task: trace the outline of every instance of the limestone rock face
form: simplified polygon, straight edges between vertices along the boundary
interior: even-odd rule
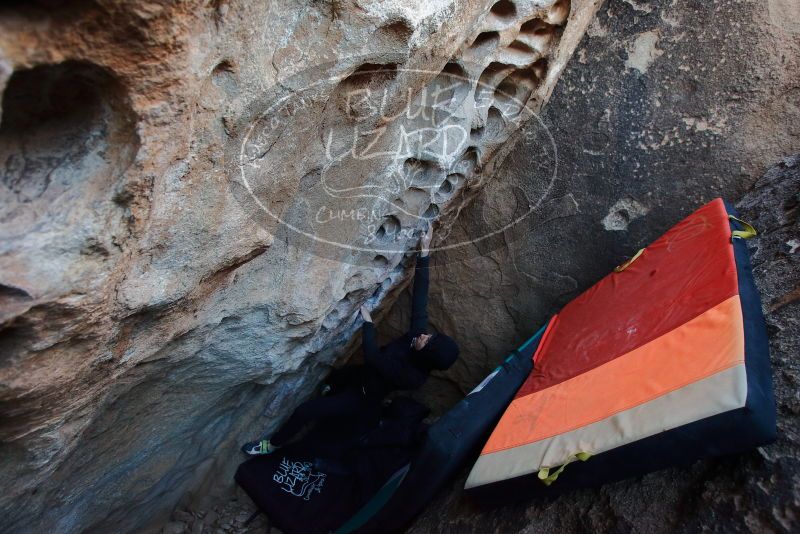
[[[393,301],[421,229],[434,218],[450,229],[461,209],[487,185],[505,142],[545,103],[600,0],[302,1],[289,2],[110,0],[9,2],[0,7],[0,174],[0,471],[2,530],[21,532],[125,532],[162,524],[176,504],[230,484],[240,442],[275,427],[344,353],[359,324],[356,315],[359,305],[386,306]]]

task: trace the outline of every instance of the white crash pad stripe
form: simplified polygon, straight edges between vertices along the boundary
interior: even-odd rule
[[[745,365],[742,363],[668,393],[650,401],[581,428],[532,443],[480,456],[473,468],[465,485],[467,489],[536,472],[542,467],[560,466],[570,455],[580,451],[596,455],[641,439],[709,417],[743,407],[746,401],[747,387]]]

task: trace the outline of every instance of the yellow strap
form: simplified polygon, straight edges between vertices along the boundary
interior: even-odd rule
[[[644,248],[637,251],[635,255],[628,260],[622,264],[614,268],[614,272],[622,272],[627,268],[636,260],[640,257],[645,250]]]
[[[735,221],[743,226],[745,230],[733,230],[731,234],[731,240],[738,238],[745,239],[749,239],[757,235],[756,229],[750,224],[732,215],[728,215],[730,220]]]
[[[538,473],[538,478],[547,486],[551,485],[565,469],[567,465],[575,460],[586,461],[591,457],[591,454],[587,452],[579,452],[570,456],[557,470],[550,474],[550,468],[546,467],[541,468]]]

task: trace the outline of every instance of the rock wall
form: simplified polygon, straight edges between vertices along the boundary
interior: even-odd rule
[[[274,427],[349,349],[361,304],[389,306],[406,276],[407,251],[415,246],[419,230],[433,218],[449,229],[459,212],[490,180],[495,159],[507,140],[546,101],[600,0],[292,1],[288,2],[45,0],[5,3],[0,9],[0,172],[0,466],[2,531],[124,532],[160,526],[176,504],[229,487],[239,443]]]

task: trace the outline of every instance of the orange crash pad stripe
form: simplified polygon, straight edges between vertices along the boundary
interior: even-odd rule
[[[735,295],[675,329],[644,345],[589,371],[547,388],[515,399],[501,419],[481,453],[487,454],[549,438],[593,423],[661,396],[738,364],[744,362],[744,341],[742,312],[739,296]]]
[[[690,423],[743,407],[747,398],[747,380],[745,364],[739,364],[639,405],[589,425],[546,439],[480,456],[471,471],[465,487],[470,488],[535,473],[541,468],[562,465],[577,451],[589,451],[593,456]]]

